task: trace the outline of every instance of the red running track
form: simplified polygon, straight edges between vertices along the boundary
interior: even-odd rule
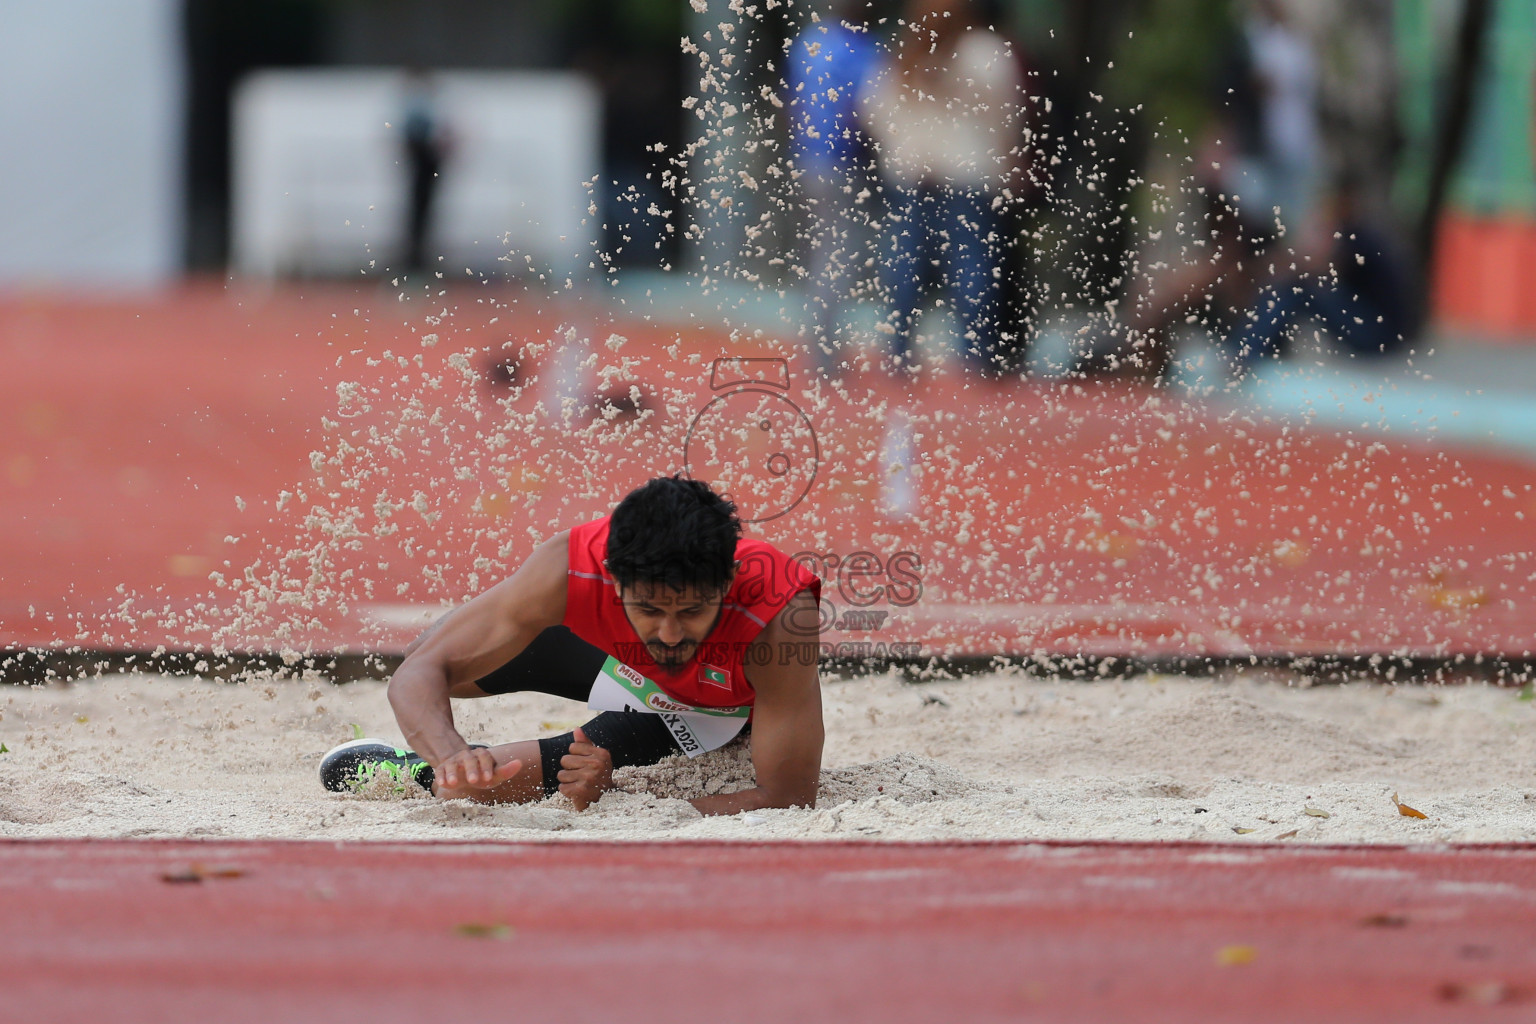
[[[348,1022],[377,1020],[858,1021],[1429,1021],[1534,1019],[1536,1003],[1536,848],[1312,848],[1163,845],[334,844],[289,842],[17,841],[0,843],[5,928],[0,929],[0,1017],[8,1021]]]

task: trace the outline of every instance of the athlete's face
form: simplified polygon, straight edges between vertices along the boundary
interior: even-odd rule
[[[667,585],[653,585],[641,583],[631,588],[621,588],[619,593],[628,619],[636,634],[658,665],[670,668],[681,667],[691,660],[718,620],[727,588],[719,591],[708,591],[691,586],[680,590]]]

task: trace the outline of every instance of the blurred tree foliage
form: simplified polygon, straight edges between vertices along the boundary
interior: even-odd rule
[[[1235,30],[1233,0],[1003,0],[998,11],[1000,25],[1012,34],[1040,75],[1067,83],[1064,89],[1093,90],[1112,106],[1128,110],[1140,106],[1152,124],[1165,120],[1169,128],[1193,136],[1209,119],[1217,81],[1229,55]],[[1064,95],[1055,99],[1072,105],[1074,97]]]
[[[570,31],[592,31],[627,40],[632,48],[659,47],[670,53],[677,53],[686,7],[684,0],[543,0],[544,4],[555,11]]]
[[[1136,5],[1126,21],[1126,32],[1113,41],[1111,51],[1103,56],[1115,66],[1104,74],[1105,101],[1127,111],[1141,106],[1142,118],[1150,125],[1165,125],[1168,130],[1193,139],[1206,127],[1220,98],[1218,87],[1231,54],[1235,32],[1231,0],[1144,0]]]

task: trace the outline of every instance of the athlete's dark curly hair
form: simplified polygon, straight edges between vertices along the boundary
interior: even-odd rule
[[[723,592],[734,569],[736,545],[742,530],[735,504],[715,493],[707,484],[678,475],[656,478],[629,493],[611,514],[606,554],[607,569],[619,586],[628,589],[639,583],[668,586],[681,590],[691,586],[707,592]]]

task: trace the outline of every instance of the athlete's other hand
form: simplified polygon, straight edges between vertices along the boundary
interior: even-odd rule
[[[562,770],[558,773],[559,791],[572,800],[578,810],[583,810],[599,799],[603,792],[611,788],[613,766],[610,752],[593,744],[579,727],[574,732],[574,739],[561,761]]]
[[[498,761],[492,748],[478,747],[459,751],[434,768],[434,794],[444,800],[472,796],[478,791],[493,789],[515,776],[524,767],[520,759]]]

